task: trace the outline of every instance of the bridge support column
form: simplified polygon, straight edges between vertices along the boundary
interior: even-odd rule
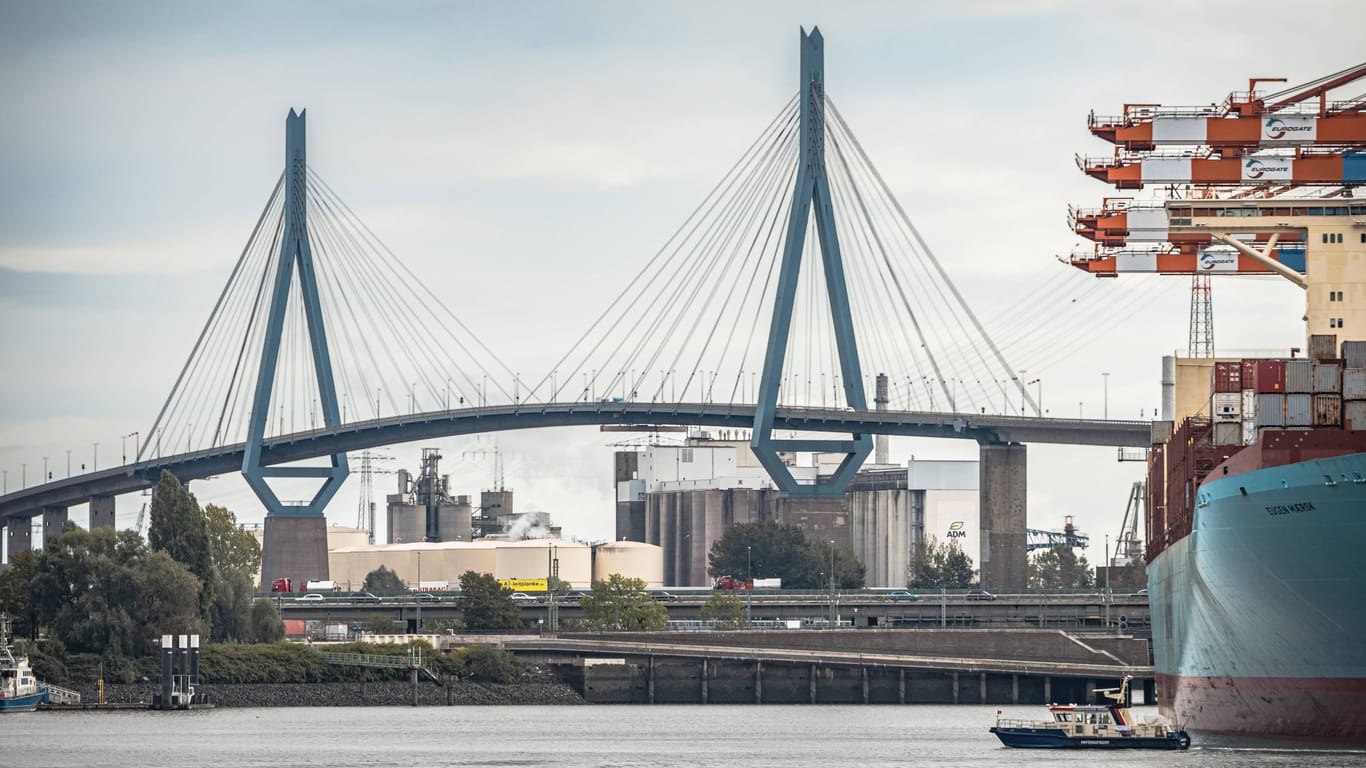
[[[111,495],[90,496],[89,503],[89,531],[98,528],[107,528],[112,529],[116,527],[115,518],[115,498]]]
[[[959,672],[956,671],[952,672],[953,702],[956,705],[960,703],[960,687]]]
[[[1051,676],[1045,675],[1043,679],[1043,692],[1044,704],[1052,704],[1051,683]]]
[[[983,444],[979,446],[979,505],[981,586],[988,590],[1023,590],[1027,580],[1026,535],[1026,480],[1027,458],[1026,446],[1016,443],[1004,444]]]
[[[309,580],[327,580],[329,576],[326,536],[326,519],[322,514],[296,517],[267,514],[263,534],[262,591],[268,591],[273,579],[289,578],[300,587]]]
[[[1092,703],[1094,698],[1094,692],[1096,688],[1096,684],[1095,680],[1088,679],[1085,683],[1085,702],[1088,704]]]
[[[756,660],[755,665],[755,697],[754,704],[763,704],[763,672],[761,660]]]
[[[907,702],[906,673],[905,669],[899,670],[898,695],[898,700],[899,704],[904,704]]]
[[[979,703],[983,704],[987,703],[987,675],[984,671],[979,674]]]
[[[15,556],[21,552],[31,549],[32,541],[32,522],[30,517],[10,517],[7,521],[7,562],[12,563]]]
[[[813,704],[817,703],[817,665],[813,663],[809,668],[809,703]]]
[[[68,520],[68,507],[44,507],[42,511],[43,527],[43,542],[44,546],[59,537],[65,524]]]
[[[862,702],[865,705],[869,703],[869,674],[867,666],[861,666]]]
[[[655,703],[655,678],[656,672],[655,661],[655,657],[652,655],[648,657],[647,668],[647,703],[651,705]]]
[[[707,704],[709,697],[709,676],[710,670],[709,663],[709,659],[703,658],[701,666],[701,684],[700,695],[702,704]]]
[[[1019,673],[1012,674],[1012,704],[1017,705],[1020,703],[1019,698]]]
[[[1143,705],[1152,705],[1156,703],[1155,686],[1155,680],[1149,679],[1142,681],[1143,699]]]

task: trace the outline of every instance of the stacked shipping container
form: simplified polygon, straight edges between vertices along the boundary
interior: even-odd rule
[[[1366,341],[1347,341],[1342,344],[1341,357],[1337,357],[1336,337],[1332,335],[1314,335],[1309,338],[1310,358],[1250,359],[1215,363],[1211,376],[1211,400],[1212,444],[1217,445],[1253,445],[1257,440],[1259,431],[1265,428],[1290,429],[1339,428],[1366,430]]]

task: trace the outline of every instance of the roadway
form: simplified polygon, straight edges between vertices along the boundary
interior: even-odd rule
[[[411,441],[480,433],[564,426],[609,425],[705,426],[744,429],[753,426],[754,406],[710,403],[577,402],[540,404],[527,403],[426,412],[358,422],[267,439],[262,452],[262,463],[276,465]],[[983,444],[1042,443],[1126,447],[1149,447],[1151,424],[1145,421],[1063,419],[980,414],[781,407],[776,410],[774,431],[870,434],[971,439]],[[165,469],[184,482],[241,471],[244,443],[148,459],[28,487],[0,496],[0,518],[35,516],[45,507],[67,508],[88,502],[91,497],[122,495],[154,486]],[[155,451],[155,442],[143,448]]]

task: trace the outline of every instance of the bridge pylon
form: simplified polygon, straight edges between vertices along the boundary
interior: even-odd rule
[[[825,97],[823,81],[823,37],[816,27],[808,34],[801,30],[801,60],[798,169],[788,220],[769,336],[756,406],[751,448],[783,494],[793,496],[840,496],[873,447],[870,434],[853,434],[850,440],[778,440],[772,434],[808,224],[814,214],[834,332],[847,406],[861,411],[866,408],[861,371],[825,162]],[[812,451],[846,454],[831,478],[811,484],[798,483],[779,455],[779,451]]]
[[[286,312],[290,299],[293,274],[298,271],[302,313],[306,321],[323,422],[326,427],[340,426],[341,421],[308,230],[308,176],[305,147],[305,112],[291,110],[286,121],[286,157],[284,191],[283,225],[264,337],[264,346],[256,383],[242,466],[242,474],[267,509],[267,518],[322,518],[325,506],[339,489],[349,473],[346,453],[340,452],[330,455],[330,466],[301,467],[268,466],[263,462],[262,451],[271,404]],[[323,483],[309,503],[285,506],[266,478],[321,478]]]

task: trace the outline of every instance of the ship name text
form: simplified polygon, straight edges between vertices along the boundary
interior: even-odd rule
[[[1281,505],[1272,505],[1264,507],[1270,516],[1277,516],[1315,511],[1316,508],[1312,502],[1301,502]]]

